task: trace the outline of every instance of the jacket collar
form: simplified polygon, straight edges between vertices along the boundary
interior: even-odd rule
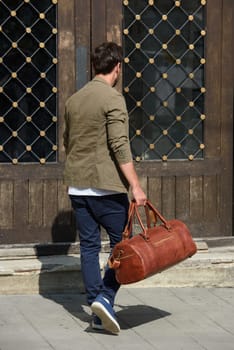
[[[103,78],[96,76],[93,78],[93,81],[95,81],[103,83],[109,86],[110,86]]]

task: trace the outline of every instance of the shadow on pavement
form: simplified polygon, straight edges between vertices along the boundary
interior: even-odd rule
[[[116,314],[119,320],[120,325],[121,329],[127,329],[142,325],[151,322],[171,315],[171,314],[163,310],[149,306],[145,305],[133,305],[129,306],[124,306],[122,310],[118,311]]]

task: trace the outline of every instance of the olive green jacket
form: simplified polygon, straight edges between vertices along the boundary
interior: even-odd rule
[[[66,154],[66,158],[64,176],[65,184],[79,188],[96,188],[124,192],[128,192],[128,185],[119,168],[119,164],[123,164],[132,161],[132,157],[129,143],[128,130],[128,114],[123,96],[102,79],[96,76],[92,81],[87,84],[80,90],[70,97],[66,103],[65,110],[65,120],[64,143]]]

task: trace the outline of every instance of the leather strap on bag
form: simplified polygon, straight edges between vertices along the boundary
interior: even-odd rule
[[[127,239],[131,236],[133,221],[134,217],[135,209],[134,201],[131,201],[128,212],[128,220],[124,230],[122,234],[122,240]]]
[[[152,221],[155,227],[157,219],[158,217],[168,231],[169,229],[170,231],[170,226],[167,222],[166,220],[160,213],[152,204],[149,200],[147,200],[144,206],[145,207],[145,211],[147,222],[147,229],[144,225],[140,216],[140,214],[138,208],[135,201],[131,201],[130,208],[129,207],[128,221],[123,232],[122,236],[122,240],[130,238],[132,231],[133,220],[135,216],[136,216],[139,223],[142,229],[142,231],[141,235],[148,241],[149,237],[146,230],[152,226]]]

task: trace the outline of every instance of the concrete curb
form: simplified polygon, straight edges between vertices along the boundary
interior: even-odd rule
[[[83,291],[83,286],[80,268],[80,258],[78,254],[63,256],[46,256],[40,257],[30,256],[22,257],[5,256],[0,259],[0,294],[21,294],[44,293],[74,293]],[[146,279],[140,282],[129,285],[127,287],[182,287],[234,287],[234,247],[226,247],[222,248],[214,248],[207,250],[200,250],[197,254],[183,262],[163,272]],[[100,254],[100,262],[102,271],[106,263],[108,256],[107,252]]]

